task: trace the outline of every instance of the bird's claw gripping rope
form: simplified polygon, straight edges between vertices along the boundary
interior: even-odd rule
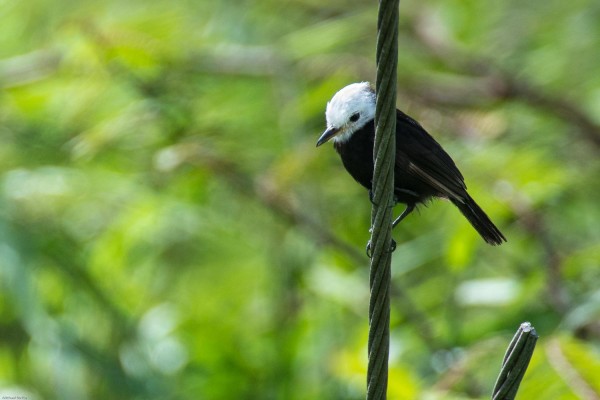
[[[372,258],[371,240],[369,240],[366,246],[366,255],[370,258]],[[397,244],[395,240],[393,239],[392,238],[389,252],[391,253],[395,251],[397,246]]]
[[[368,194],[369,192],[369,199],[371,203],[372,204],[376,206],[378,205],[374,202],[374,194],[372,189],[369,189]],[[370,232],[372,231],[372,227],[370,231]]]

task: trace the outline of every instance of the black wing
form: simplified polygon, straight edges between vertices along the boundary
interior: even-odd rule
[[[419,123],[401,111],[397,110],[396,159],[396,175],[400,172],[411,180],[415,178],[432,189],[432,195],[441,195],[462,202],[466,193],[466,186],[462,175],[451,158],[437,142],[425,130]]]

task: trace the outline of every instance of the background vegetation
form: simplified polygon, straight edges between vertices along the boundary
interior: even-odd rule
[[[376,2],[355,0],[83,1],[2,2],[0,24],[0,395],[41,399],[362,399],[365,392],[368,287],[368,260],[364,254],[371,212],[366,192],[348,177],[331,146],[314,147],[323,128],[326,101],[346,83],[374,79]],[[595,0],[504,2],[430,0],[401,2],[398,106],[422,122],[458,162],[472,194],[507,236],[509,243],[497,248],[486,245],[450,203],[438,201],[410,216],[393,234],[400,245],[394,255],[389,399],[488,399],[507,343],[520,322],[530,320],[542,336],[520,392],[521,399],[600,399],[600,69],[600,3]]]

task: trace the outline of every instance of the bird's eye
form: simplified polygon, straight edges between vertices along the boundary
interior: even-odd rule
[[[359,113],[355,113],[351,115],[349,119],[351,122],[355,122],[359,120],[360,116],[360,114]]]

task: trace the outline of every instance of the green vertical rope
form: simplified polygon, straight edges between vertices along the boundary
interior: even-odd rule
[[[380,0],[379,9],[376,59],[377,63],[376,92],[377,90],[375,120],[376,130],[374,146],[374,172],[372,184],[373,198],[371,247],[369,325],[367,385],[367,400],[386,399],[388,375],[390,304],[389,290],[391,277],[391,262],[393,190],[395,154],[396,104],[396,87],[397,77],[399,0]]]

